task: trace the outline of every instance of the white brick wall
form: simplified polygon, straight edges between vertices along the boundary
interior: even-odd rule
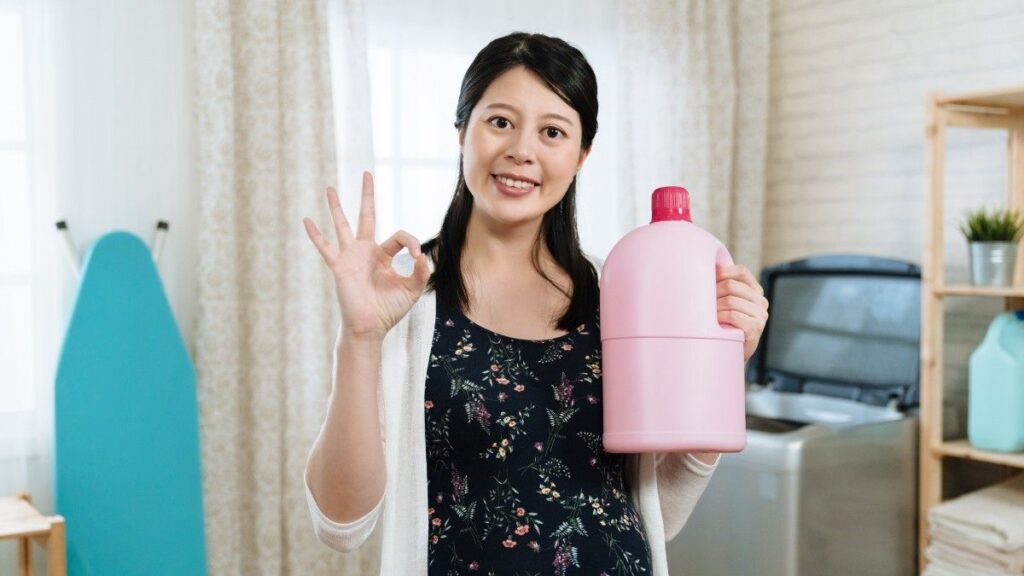
[[[764,263],[770,264],[827,252],[857,252],[903,259],[921,264],[923,226],[925,97],[930,90],[954,92],[1024,85],[1024,0],[772,0],[772,97],[769,121]],[[1006,182],[1005,133],[959,129],[949,133],[946,208],[946,277],[951,281],[966,279],[966,245],[955,229],[965,208],[1002,202]],[[946,320],[947,435],[962,435],[966,387],[966,360],[1002,303],[994,299],[949,299]]]

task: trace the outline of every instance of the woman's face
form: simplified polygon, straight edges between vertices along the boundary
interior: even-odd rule
[[[520,66],[507,71],[493,80],[473,109],[467,124],[460,132],[460,146],[463,156],[463,168],[465,181],[474,199],[474,212],[503,223],[520,224],[538,219],[561,200],[590,151],[581,149],[582,127],[578,113],[525,67]],[[519,176],[519,181],[504,180],[505,174],[513,180]]]

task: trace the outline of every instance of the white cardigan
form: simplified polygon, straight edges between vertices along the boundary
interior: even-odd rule
[[[334,522],[320,510],[306,481],[306,496],[316,535],[322,542],[339,551],[348,552],[362,545],[382,517],[381,576],[426,576],[428,569],[428,536],[429,530],[424,409],[425,384],[435,322],[436,300],[434,292],[426,290],[407,315],[385,335],[379,380],[382,392],[378,395],[387,474],[386,488],[381,501],[360,519],[345,523]],[[633,500],[637,505],[652,552],[653,576],[669,576],[665,546],[682,528],[704,490],[717,464],[705,464],[687,452],[627,455],[627,474]],[[394,257],[392,266],[403,275],[411,274],[414,262],[407,252]],[[603,262],[590,258],[599,274]],[[434,269],[427,257],[428,267]]]

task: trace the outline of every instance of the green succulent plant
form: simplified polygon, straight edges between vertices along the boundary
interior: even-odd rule
[[[990,212],[983,208],[978,210],[968,211],[965,219],[959,228],[969,242],[1016,242],[1021,236],[1024,231],[1024,221],[1015,210],[1007,210],[995,209]]]

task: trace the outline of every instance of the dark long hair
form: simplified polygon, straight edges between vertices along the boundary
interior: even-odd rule
[[[582,125],[582,149],[589,149],[597,130],[598,101],[596,76],[581,51],[560,39],[540,34],[516,32],[492,41],[477,54],[464,76],[456,111],[455,127],[460,130],[466,127],[472,110],[493,80],[511,68],[523,66],[535,74],[553,91],[578,112]],[[543,216],[538,237],[533,246],[532,257],[533,266],[546,280],[570,298],[570,304],[557,322],[558,329],[570,331],[586,321],[597,307],[599,298],[597,272],[581,249],[577,232],[575,193],[578,180],[575,176],[563,199]],[[427,288],[435,291],[439,303],[463,311],[467,310],[469,301],[460,266],[473,199],[464,180],[463,159],[460,153],[456,189],[438,234],[422,244],[422,251],[430,255],[436,247],[437,260]],[[572,279],[572,293],[564,292],[540,267],[541,238],[555,260]]]

